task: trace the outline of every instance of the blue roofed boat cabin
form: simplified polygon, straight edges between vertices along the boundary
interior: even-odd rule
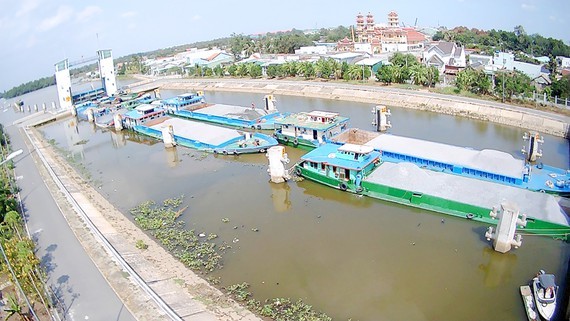
[[[358,193],[362,192],[361,181],[380,164],[380,152],[375,151],[373,147],[365,145],[347,144],[341,145],[327,143],[311,151],[302,157],[300,162],[296,166],[296,174],[315,181],[344,191],[348,191]]]

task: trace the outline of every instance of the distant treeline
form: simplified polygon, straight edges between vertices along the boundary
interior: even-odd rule
[[[55,76],[51,76],[42,78],[32,81],[26,83],[15,87],[5,92],[0,96],[7,99],[19,96],[39,89],[51,86],[55,84]]]
[[[535,57],[544,56],[563,56],[570,57],[570,46],[566,45],[562,40],[550,38],[546,38],[537,34],[527,35],[523,27],[519,25],[515,27],[513,32],[493,29],[489,31],[481,30],[475,28],[469,29],[465,27],[458,27],[448,30],[440,30],[433,36],[433,40],[443,40],[457,43],[468,48],[474,48],[489,55],[496,50],[517,52],[521,52]]]

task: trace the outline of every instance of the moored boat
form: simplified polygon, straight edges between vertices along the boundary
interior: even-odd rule
[[[542,319],[547,321],[552,319],[556,309],[556,304],[558,289],[558,287],[555,282],[555,276],[552,274],[547,274],[541,269],[537,276],[533,278],[531,284],[536,305],[538,311]]]
[[[177,111],[190,106],[194,105],[205,104],[205,97],[203,92],[199,91],[197,92],[191,92],[180,95],[166,99],[162,100],[162,104],[167,111]]]
[[[264,153],[269,148],[277,145],[277,140],[270,136],[260,133],[251,133],[204,123],[168,116],[162,107],[155,105],[142,105],[129,112],[124,115],[124,122],[127,128],[132,129],[138,133],[162,140],[164,139],[164,129],[166,128],[168,132],[172,134],[172,138],[176,144],[186,147],[208,152],[227,155],[237,155],[247,153]]]
[[[532,290],[529,285],[525,285],[520,287],[520,292],[522,297],[525,310],[527,317],[529,321],[539,321],[539,318],[535,303],[533,293],[532,295]]]
[[[179,117],[194,120],[213,123],[226,126],[244,129],[261,130],[271,130],[275,129],[275,120],[279,117],[287,116],[287,113],[282,113],[277,110],[275,106],[275,98],[271,95],[264,96],[264,108],[256,108],[254,104],[250,107],[222,104],[198,103],[185,106],[180,106],[173,104],[168,104],[166,99],[164,105],[167,112]]]
[[[382,153],[383,160],[394,162],[406,162],[413,163],[423,168],[455,175],[482,180],[533,191],[550,193],[565,196],[570,196],[570,171],[542,164],[532,164],[522,159],[517,159],[510,154],[502,151],[488,149],[478,150],[418,139],[351,128],[331,139],[339,144],[350,143],[370,145]]]
[[[521,211],[530,219],[523,231],[530,233],[543,234],[565,240],[570,233],[568,218],[553,196],[498,184],[424,169],[412,163],[386,161],[383,156],[371,146],[350,144],[341,145],[327,143],[316,148],[302,157],[295,169],[296,174],[312,180],[341,190],[437,212],[490,224],[496,224],[491,214],[495,208],[507,200],[517,203]]]
[[[324,143],[333,137],[347,130],[349,118],[340,116],[338,113],[321,111],[312,111],[287,115],[279,118],[275,122],[275,136],[280,143],[291,145],[295,147],[304,147],[312,149]]]

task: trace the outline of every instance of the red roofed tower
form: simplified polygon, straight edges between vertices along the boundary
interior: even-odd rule
[[[392,11],[388,14],[388,26],[391,28],[397,28],[399,25],[399,20],[398,15],[396,12]]]
[[[358,41],[361,42],[363,37],[365,25],[364,21],[364,17],[360,12],[357,16],[356,21],[357,22],[356,29],[356,33]]]

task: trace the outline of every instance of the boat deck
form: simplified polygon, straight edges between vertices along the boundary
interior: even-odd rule
[[[447,164],[479,170],[483,172],[491,173],[516,178],[521,178],[524,170],[524,161],[520,159],[516,159],[511,155],[502,151],[492,150],[477,150],[440,143],[406,137],[387,134],[383,134],[376,137],[366,143],[376,149],[429,160],[436,161]]]
[[[463,203],[470,204],[490,209],[494,206],[499,206],[501,202],[509,201],[519,205],[520,212],[537,219],[569,226],[570,224],[566,214],[559,205],[556,198],[550,194],[540,193],[496,183],[453,175],[420,168],[415,164],[403,162],[399,163],[384,162],[373,172],[363,180],[370,182],[438,197]]]
[[[288,115],[276,119],[276,124],[281,124],[292,125],[296,127],[303,128],[313,129],[318,130],[326,130],[335,126],[343,122],[348,122],[348,118],[339,116],[335,117],[334,121],[330,122],[321,122],[313,121],[309,119],[309,113],[301,112],[303,113],[293,114]]]
[[[243,134],[236,130],[212,125],[205,123],[176,118],[164,117],[159,119],[148,122],[143,126],[161,131],[164,126],[172,125],[176,136],[205,143],[214,146],[218,146],[229,141],[243,136]]]
[[[252,121],[260,118],[267,115],[267,113],[264,109],[260,108],[253,108],[240,106],[221,104],[204,104],[197,108],[194,106],[188,106],[186,109],[195,113],[199,113],[207,115],[217,116],[235,119],[239,119],[248,121]]]

